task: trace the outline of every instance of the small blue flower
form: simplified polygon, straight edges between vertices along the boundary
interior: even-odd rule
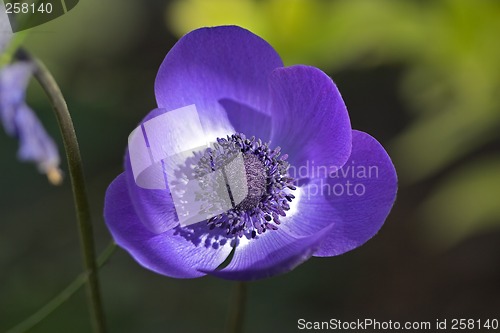
[[[57,184],[61,182],[61,173],[59,169],[60,158],[56,144],[47,133],[31,108],[26,104],[25,99],[26,88],[34,70],[34,65],[27,62],[19,62],[6,66],[0,70],[0,120],[7,134],[18,139],[19,143],[18,158],[23,161],[34,162],[37,166],[39,171],[46,174],[52,183]]]
[[[392,207],[397,193],[397,175],[388,154],[374,138],[363,132],[352,130],[348,113],[339,91],[331,79],[319,69],[302,65],[284,67],[280,57],[267,42],[247,30],[232,26],[197,29],[183,37],[169,52],[159,70],[154,87],[159,108],[149,113],[141,123],[144,138],[139,137],[152,155],[162,154],[172,146],[179,146],[201,135],[193,130],[180,137],[176,128],[200,129],[188,112],[195,106],[208,142],[214,142],[213,147],[205,150],[192,169],[201,177],[218,172],[228,178],[224,181],[247,195],[241,201],[230,197],[233,208],[220,212],[217,206],[204,205],[202,209],[216,209],[218,213],[195,224],[183,225],[175,206],[175,188],[145,188],[138,185],[134,169],[136,145],[130,145],[125,158],[125,171],[114,180],[107,190],[104,214],[106,222],[117,244],[126,250],[143,266],[158,273],[175,278],[196,278],[207,274],[231,280],[254,280],[288,272],[313,256],[324,257],[339,255],[362,245],[379,231]],[[219,198],[219,177],[210,178],[206,190],[193,200]],[[243,175],[228,167],[237,155],[242,155]],[[152,121],[162,117],[168,120],[149,136]],[[173,174],[146,175],[154,182],[168,179]],[[169,165],[176,157],[161,159],[162,165]],[[170,122],[174,110],[183,114]],[[234,180],[230,174],[240,174]],[[221,268],[225,260],[230,262]]]

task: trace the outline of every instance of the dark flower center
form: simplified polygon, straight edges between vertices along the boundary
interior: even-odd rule
[[[195,168],[195,174],[204,180],[199,198],[206,203],[205,212],[215,211],[221,207],[220,200],[221,184],[225,184],[224,192],[229,193],[232,208],[207,220],[208,225],[211,230],[217,227],[225,230],[227,234],[241,237],[246,234],[253,238],[267,230],[276,230],[281,222],[279,217],[284,217],[290,208],[289,203],[295,198],[291,191],[296,189],[293,184],[294,179],[288,176],[287,172],[289,167],[286,154],[282,155],[280,147],[270,149],[268,143],[264,143],[254,137],[248,139],[242,134],[236,134],[223,138],[218,138],[213,148],[207,149]],[[207,180],[204,176],[215,172],[217,175]]]

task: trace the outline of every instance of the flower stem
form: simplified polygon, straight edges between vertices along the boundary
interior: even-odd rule
[[[58,308],[72,296],[88,281],[88,273],[82,273],[63,290],[36,312],[26,319],[8,331],[6,333],[24,333],[29,331]],[[116,244],[112,241],[101,254],[98,259],[98,267],[102,267],[110,258],[116,248]]]
[[[95,249],[90,211],[85,186],[83,167],[78,143],[73,124],[66,102],[58,85],[52,75],[42,62],[32,56],[24,50],[19,50],[19,58],[23,58],[31,61],[36,67],[34,75],[48,97],[52,105],[59,125],[63,140],[65,152],[67,159],[77,217],[81,246],[85,271],[88,275],[87,286],[87,290],[93,328],[95,333],[103,333],[106,331],[105,326],[105,321],[101,299],[100,292],[95,254]]]
[[[235,284],[231,303],[229,320],[228,325],[228,333],[242,333],[243,329],[245,310],[246,299],[247,295],[247,286],[245,282],[239,282]]]

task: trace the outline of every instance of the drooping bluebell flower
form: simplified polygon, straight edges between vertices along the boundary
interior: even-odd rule
[[[19,143],[18,158],[23,161],[28,161],[36,163],[39,171],[46,174],[52,183],[57,184],[61,181],[61,173],[59,168],[60,160],[57,147],[51,137],[49,136],[31,108],[26,104],[25,99],[26,88],[34,70],[33,64],[26,62],[17,62],[0,69],[0,120],[7,134],[18,139]]]
[[[199,153],[196,162],[187,165],[201,180],[194,200],[201,200],[203,212],[216,211],[200,222],[191,224],[182,223],[182,215],[176,204],[176,186],[172,180],[173,172],[164,172],[171,161],[168,157],[160,162],[164,175],[150,177],[167,181],[165,188],[140,186],[141,180],[135,172],[142,161],[137,159],[135,139],[129,140],[129,148],[125,157],[125,171],[112,182],[106,193],[104,217],[116,243],[129,252],[138,263],[151,270],[170,277],[183,278],[199,277],[207,274],[233,280],[252,280],[288,272],[312,256],[323,257],[339,255],[360,246],[377,233],[392,208],[397,190],[397,178],[393,164],[382,146],[368,134],[351,129],[349,117],[341,96],[332,80],[319,69],[303,65],[284,67],[280,57],[266,41],[248,31],[234,26],[198,29],[186,35],[170,50],[160,68],[154,85],[158,108],[147,115],[136,132],[145,147],[144,159],[156,154],[157,147],[181,146],[199,135],[193,128],[203,128],[203,135],[212,145]],[[230,190],[243,188],[244,196],[237,200],[238,190],[229,196],[232,208],[218,211],[219,187]],[[152,135],[145,135],[154,120],[162,117],[168,120]],[[175,128],[185,126],[192,134],[179,137]],[[238,156],[243,175],[232,168]],[[172,120],[174,112],[183,112],[184,119]],[[194,106],[199,115],[193,117],[189,106]]]

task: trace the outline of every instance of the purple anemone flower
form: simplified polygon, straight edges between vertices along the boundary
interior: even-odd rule
[[[59,170],[60,158],[56,144],[47,133],[31,108],[26,104],[25,99],[26,88],[34,70],[34,65],[27,62],[18,62],[6,66],[0,70],[0,120],[7,134],[18,139],[19,143],[18,158],[23,161],[28,161],[36,163],[39,171],[46,174],[52,183],[57,184],[62,181],[61,171]]]
[[[393,164],[383,147],[368,134],[351,129],[348,113],[340,94],[330,77],[317,68],[301,65],[285,67],[276,51],[263,39],[240,27],[224,26],[195,30],[180,39],[167,55],[159,70],[155,84],[155,91],[158,107],[147,115],[136,132],[163,173],[145,174],[159,183],[165,182],[163,186],[143,186],[136,172],[141,160],[134,157],[137,146],[129,137],[129,148],[125,157],[125,171],[112,182],[106,193],[104,214],[107,225],[118,245],[127,250],[139,264],[157,273],[176,278],[193,278],[208,275],[234,280],[254,280],[288,272],[311,257],[325,257],[338,255],[359,247],[378,232],[392,208],[397,193],[397,177]],[[197,159],[186,168],[203,179],[193,200],[177,200],[189,204],[199,199],[206,218],[183,224],[182,212],[176,202],[176,182],[169,179],[177,173],[165,171],[173,158],[154,159],[155,151],[183,144],[200,135],[212,145],[198,153]],[[220,196],[215,188],[227,184],[231,206],[221,210],[212,198]],[[154,120],[164,117],[164,126],[149,132]],[[189,135],[178,136],[180,127],[184,127]],[[229,165],[238,165],[243,173]]]

